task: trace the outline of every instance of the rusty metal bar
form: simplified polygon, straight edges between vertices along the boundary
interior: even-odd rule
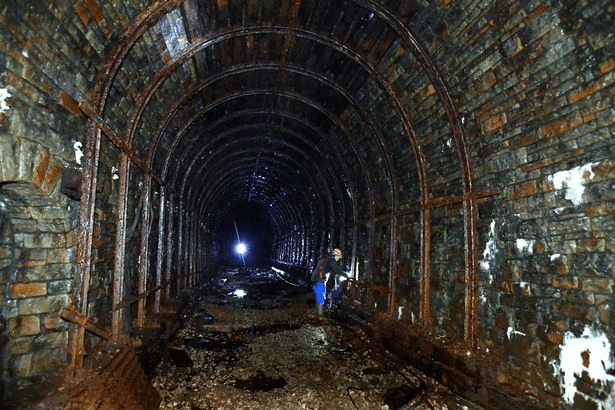
[[[125,244],[127,232],[127,199],[129,187],[130,163],[127,153],[120,153],[120,159],[116,224],[115,255],[114,266],[112,298],[112,305],[115,305],[123,299],[124,291]],[[118,311],[112,311],[112,333],[114,342],[117,342],[123,332],[123,320],[122,313]]]
[[[82,179],[82,190],[80,210],[80,228],[78,233],[77,242],[75,275],[73,279],[73,302],[81,314],[87,314],[87,297],[92,266],[92,248],[98,165],[100,156],[101,130],[96,126],[96,122],[91,116],[86,124],[84,159]],[[146,8],[144,12],[139,15],[133,24],[125,33],[106,61],[98,77],[100,81],[96,82],[92,92],[94,104],[93,112],[102,113],[113,81],[126,56],[134,44],[156,19],[169,10],[176,6],[178,0],[161,1],[156,1]],[[77,370],[83,366],[84,344],[84,328],[73,326],[70,330],[68,352],[68,363],[65,373],[65,378],[72,380],[76,376]]]
[[[110,338],[111,334],[108,330],[98,327],[90,317],[86,316],[75,310],[73,306],[63,307],[59,313],[60,317],[77,325],[83,328],[100,337],[105,340],[107,340]]]
[[[391,224],[390,231],[391,237],[390,248],[389,279],[388,310],[389,316],[394,317],[395,313],[395,309],[397,302],[397,280],[398,276],[397,251],[397,239],[398,237],[397,232],[398,218],[395,211],[391,219]]]
[[[150,295],[154,293],[164,289],[170,285],[171,281],[166,281],[158,286],[154,288],[147,290],[132,298],[127,300],[123,300],[114,305],[112,309],[113,312],[117,312],[137,302],[139,302]]]
[[[180,202],[178,214],[177,233],[177,249],[178,260],[176,261],[177,271],[177,287],[176,294],[180,295],[183,287],[184,273],[184,263],[183,247],[184,245],[185,219],[184,215],[185,213],[183,200],[179,196],[178,199]]]
[[[164,241],[166,221],[165,219],[166,207],[166,188],[162,185],[160,188],[159,205],[158,226],[157,249],[155,283],[157,287],[161,285],[163,272],[162,270],[164,254]],[[161,299],[161,292],[156,292],[154,300],[154,312],[157,313],[160,311]]]
[[[478,325],[478,259],[477,214],[475,201],[470,194],[474,191],[473,171],[470,150],[464,136],[459,114],[443,78],[423,46],[404,24],[385,8],[370,0],[352,0],[373,12],[380,18],[387,22],[400,37],[410,48],[430,79],[443,105],[452,130],[458,156],[464,194],[463,206],[464,210],[464,224],[465,246],[464,258],[465,262],[465,303],[464,340],[472,349],[476,349]]]
[[[73,303],[82,315],[87,315],[87,297],[89,290],[92,260],[93,226],[96,196],[97,174],[100,152],[101,132],[90,119],[86,126],[86,142],[84,154],[84,161],[82,175],[82,186],[80,206],[80,222],[77,240],[75,275],[73,279]],[[76,376],[77,370],[83,366],[84,344],[84,328],[73,326],[70,330],[68,352],[68,364],[65,371],[65,379],[72,380]]]
[[[147,284],[147,280],[149,273],[149,241],[151,209],[151,189],[152,181],[150,175],[146,174],[143,186],[142,205],[142,222],[140,232],[140,263],[138,269],[137,292],[142,295],[146,290]],[[142,328],[145,322],[146,308],[146,299],[140,299],[137,305],[136,320],[136,326]]]
[[[403,210],[398,211],[395,216],[399,217],[408,215],[419,212],[424,208],[430,208],[430,209],[462,203],[466,200],[466,196],[457,196],[453,197],[443,197],[430,199],[428,203],[424,204],[416,204]],[[499,195],[501,191],[479,191],[470,193],[471,198],[477,200],[491,197]],[[369,219],[376,222],[388,219],[393,216],[389,213],[381,215],[379,215]]]
[[[173,205],[172,201],[174,196],[172,192],[167,195],[168,204],[167,202],[168,213],[166,233],[166,244],[167,248],[166,252],[165,277],[167,281],[171,281],[172,276],[173,256],[174,237],[175,233],[174,232],[176,209]],[[171,297],[170,286],[165,288],[165,299],[167,300]]]

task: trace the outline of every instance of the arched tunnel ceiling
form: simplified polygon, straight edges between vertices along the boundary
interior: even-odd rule
[[[337,219],[352,223],[398,209],[399,204],[423,203],[431,194],[430,181],[460,179],[459,192],[446,192],[457,196],[470,188],[464,175],[463,138],[442,80],[404,23],[416,7],[414,2],[351,0],[335,2],[322,0],[268,1],[198,0],[153,2],[134,21],[107,62],[96,108],[102,113],[104,121],[123,135],[130,150],[145,163],[147,168],[201,215],[208,227],[214,231],[224,213],[237,204],[255,202],[269,210],[277,230],[286,230],[295,225],[316,224],[323,227]],[[441,157],[427,162],[423,153],[423,145],[442,144]],[[422,129],[445,130],[446,135],[418,135],[413,123],[422,122]]]

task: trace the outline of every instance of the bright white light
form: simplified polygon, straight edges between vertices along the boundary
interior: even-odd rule
[[[246,253],[247,249],[247,248],[245,244],[240,242],[240,243],[237,244],[235,250],[239,255],[243,255]]]

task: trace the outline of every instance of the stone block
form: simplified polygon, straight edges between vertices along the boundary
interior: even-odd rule
[[[507,200],[510,200],[522,197],[531,196],[536,194],[537,190],[536,181],[527,181],[520,184],[511,188],[507,194]]]
[[[553,120],[545,124],[541,127],[543,134],[545,138],[550,138],[562,134],[571,130],[577,127],[582,123],[582,116],[578,112],[571,115]]]
[[[35,348],[48,350],[49,349],[66,348],[68,345],[68,331],[64,331],[54,332],[48,331],[34,337]]]
[[[11,372],[11,376],[15,378],[25,378],[31,375],[32,365],[32,354],[25,354],[21,355],[17,355],[12,357],[12,362],[10,368]]]
[[[482,125],[482,129],[484,133],[489,133],[494,131],[502,127],[508,123],[508,119],[506,113],[500,112],[486,118]]]
[[[12,258],[13,254],[13,250],[12,246],[8,245],[1,245],[0,248],[0,259],[5,259]]]
[[[59,312],[62,307],[66,306],[70,303],[70,299],[68,295],[55,295],[51,296],[32,298],[21,300],[19,306],[19,315],[29,315],[53,312]]]
[[[587,292],[598,293],[611,294],[613,291],[613,279],[608,277],[587,277],[585,278],[581,278],[581,289]]]
[[[48,171],[46,175],[45,176],[45,183],[50,186],[53,187],[57,183],[62,172],[63,167],[62,165],[57,163],[53,163],[48,169]]]
[[[34,163],[34,168],[32,174],[32,182],[35,186],[40,187],[44,180],[49,162],[49,152],[46,150],[41,150],[37,158]]]
[[[43,375],[47,376],[52,375],[56,375],[63,372],[63,370],[67,363],[67,353],[66,349],[56,348],[58,349],[45,349],[32,354],[31,369],[31,375]]]
[[[11,299],[6,299],[2,312],[2,313],[6,318],[10,318],[15,317],[19,315],[18,310],[18,301],[19,300],[10,298]]]
[[[58,313],[54,313],[43,316],[43,328],[48,331],[64,331],[70,329],[70,322],[66,321],[60,317]]]
[[[40,319],[38,316],[18,316],[13,318],[9,319],[9,335],[12,337],[19,337],[23,336],[34,335],[40,333],[41,328]]]
[[[571,289],[577,289],[579,285],[577,277],[570,277],[552,276],[550,282],[552,286],[556,288]]]
[[[65,294],[69,294],[71,289],[72,281],[67,279],[65,280],[56,280],[48,282],[48,287],[47,291],[49,295]]]
[[[24,337],[14,337],[9,339],[10,347],[11,354],[16,355],[29,353],[33,350],[35,341],[35,336],[28,336]]]
[[[22,298],[38,296],[42,296],[47,294],[47,282],[34,282],[32,283],[13,283],[11,286],[11,295],[18,298]]]
[[[59,104],[61,105],[69,111],[78,116],[81,116],[81,112],[79,107],[79,103],[69,95],[63,91],[61,91],[59,95]]]
[[[587,239],[579,239],[577,242],[577,252],[591,252],[596,251],[605,252],[606,242],[604,238],[589,238]]]
[[[605,74],[610,71],[614,69],[615,69],[615,58],[609,58],[609,59],[603,62],[599,65],[599,68],[602,74]]]
[[[47,260],[47,250],[39,248],[36,248],[32,249],[26,249],[24,253],[24,258],[28,261],[43,261],[43,262]]]

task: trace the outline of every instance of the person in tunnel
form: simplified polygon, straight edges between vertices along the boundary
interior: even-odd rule
[[[343,256],[343,252],[338,248],[334,248],[331,253],[324,256],[319,261],[311,276],[312,286],[315,294],[316,304],[316,309],[319,317],[322,317],[324,313],[324,305],[327,298],[327,284],[330,283],[329,288],[331,288],[328,296],[329,308],[337,307],[343,289],[342,282],[348,277],[347,273],[343,271],[340,262]]]

